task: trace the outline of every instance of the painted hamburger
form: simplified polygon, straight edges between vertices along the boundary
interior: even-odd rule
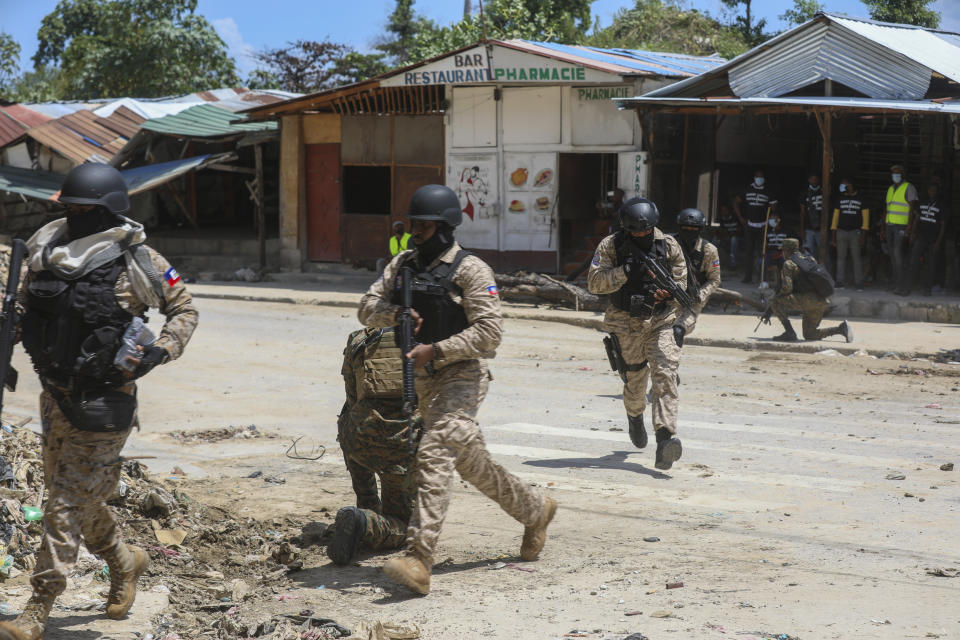
[[[526,208],[524,204],[521,200],[511,200],[509,207],[509,211],[514,212],[525,212]]]
[[[536,209],[540,211],[544,211],[550,209],[550,201],[549,197],[541,196],[536,199],[535,204]]]

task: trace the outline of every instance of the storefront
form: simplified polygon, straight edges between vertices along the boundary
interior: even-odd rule
[[[629,195],[646,193],[646,162],[639,123],[633,112],[617,110],[614,99],[635,95],[720,65],[723,59],[644,52],[613,51],[526,41],[488,41],[362,83],[248,111],[249,118],[281,120],[281,238],[284,266],[298,270],[304,261],[370,261],[385,255],[391,221],[404,218],[411,193],[422,184],[444,182],[459,194],[465,219],[457,235],[462,244],[486,258],[496,269],[562,270],[564,263],[580,260],[607,228],[596,207],[617,186]]]

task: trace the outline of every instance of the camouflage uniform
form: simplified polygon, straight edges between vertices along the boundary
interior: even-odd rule
[[[802,333],[805,340],[819,340],[829,335],[835,335],[836,331],[832,329],[818,329],[829,301],[815,292],[799,292],[795,290],[795,284],[798,276],[799,268],[795,262],[788,258],[783,264],[780,275],[780,287],[772,302],[771,308],[778,319],[786,325],[789,321],[788,315],[792,312],[802,312]]]
[[[467,329],[437,343],[444,357],[430,363],[430,371],[423,367],[416,371],[416,387],[424,428],[416,460],[417,501],[408,530],[408,549],[422,561],[427,569],[431,568],[440,531],[448,509],[454,471],[500,505],[509,515],[528,527],[537,525],[545,507],[544,498],[533,488],[508,472],[492,460],[476,420],[477,411],[486,394],[491,377],[485,360],[494,357],[502,335],[501,309],[493,273],[489,266],[475,256],[467,256],[453,274],[453,280],[462,290],[462,295],[453,299],[464,308],[468,323]],[[412,251],[406,251],[395,257],[361,300],[358,318],[366,325],[376,327],[394,326],[399,308],[390,302],[400,266]],[[429,267],[443,262],[452,263],[460,247],[456,242]]]
[[[408,424],[402,409],[402,361],[400,351],[395,345],[392,332],[377,337],[378,330],[356,330],[351,333],[345,350],[342,371],[346,393],[346,400],[338,422],[338,437],[346,466],[351,476],[357,507],[364,512],[366,524],[363,541],[371,549],[394,549],[402,546],[415,499],[415,489],[410,471],[413,461],[408,442]],[[378,495],[377,482],[378,475],[381,489]],[[421,421],[418,416],[415,421],[418,429]]]
[[[623,391],[623,400],[628,416],[641,416],[646,406],[646,389],[648,378],[652,378],[652,392],[653,402],[652,415],[654,430],[665,429],[671,434],[676,434],[678,404],[677,373],[681,351],[674,339],[672,327],[677,319],[678,304],[669,300],[660,312],[649,318],[631,317],[629,313],[611,305],[605,311],[604,330],[619,337],[624,360],[629,365],[639,365],[645,361],[648,365],[637,371],[627,371]],[[598,295],[614,293],[627,283],[628,277],[624,267],[618,264],[613,234],[604,238],[596,250],[588,277],[588,289]],[[672,272],[673,279],[686,289],[687,269],[681,248],[675,239],[654,228],[654,242],[664,239],[666,243],[668,264]]]
[[[703,252],[702,261],[697,279],[700,284],[698,297],[694,305],[694,310],[690,312],[682,310],[681,315],[676,324],[684,327],[687,336],[695,330],[697,320],[703,308],[710,297],[721,285],[721,273],[719,255],[716,246],[702,238],[698,238],[694,251]]]
[[[51,599],[62,593],[66,586],[66,578],[77,558],[81,537],[92,554],[107,556],[123,546],[117,521],[105,501],[116,491],[121,465],[120,453],[130,432],[93,432],[76,429],[70,423],[49,391],[40,394],[40,404],[45,482],[48,494],[44,512],[44,533],[31,583],[36,594]],[[167,319],[154,345],[166,349],[171,360],[179,357],[196,327],[198,316],[189,293],[181,280],[172,285],[164,278],[162,312]],[[125,271],[116,281],[115,292],[117,303],[130,314],[139,315],[148,308],[134,292]],[[152,265],[158,274],[165,274],[171,265],[158,253],[148,248]],[[136,394],[136,385],[131,382],[118,389],[130,394]],[[22,293],[33,277],[30,271],[24,280]],[[21,295],[21,302],[27,304],[27,298]],[[139,423],[135,415],[132,426]]]

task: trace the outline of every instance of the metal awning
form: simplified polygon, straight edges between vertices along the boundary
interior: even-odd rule
[[[880,114],[891,112],[907,112],[960,115],[960,100],[894,100],[859,98],[810,96],[806,97],[756,98],[692,98],[642,96],[616,100],[618,107],[655,111],[659,113],[737,114],[742,113],[797,113],[835,111],[851,113]]]
[[[201,169],[206,166],[224,161],[233,156],[229,153],[211,155],[205,155],[133,168],[121,171],[131,195],[147,191],[173,180],[191,171]],[[65,175],[46,171],[25,169],[9,166],[0,165],[0,190],[20,194],[27,197],[40,200],[55,200]]]

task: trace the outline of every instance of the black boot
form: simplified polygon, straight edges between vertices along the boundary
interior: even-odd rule
[[[641,414],[637,416],[628,416],[629,430],[629,434],[631,441],[637,448],[642,449],[646,447],[648,442],[648,437],[644,426],[643,415]]]
[[[797,341],[798,337],[788,319],[782,321],[785,331],[781,334],[771,339],[774,341],[779,341],[790,342]]]
[[[327,548],[327,555],[335,564],[344,565],[349,563],[358,549],[366,529],[366,516],[361,510],[355,507],[344,507],[338,511],[334,525],[334,535]]]
[[[671,468],[673,463],[681,457],[682,453],[682,448],[681,441],[675,437],[665,428],[661,428],[656,431],[657,448],[656,452],[655,467],[661,470],[667,470]]]

